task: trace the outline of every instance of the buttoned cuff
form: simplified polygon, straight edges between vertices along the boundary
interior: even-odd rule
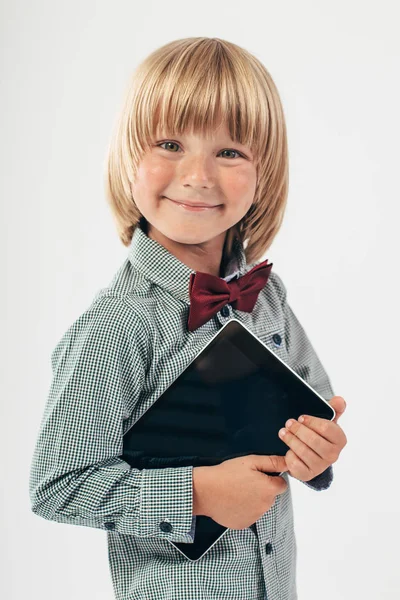
[[[154,469],[142,469],[141,474],[141,487],[139,517],[139,526],[140,536],[147,537],[154,536],[172,541],[190,543],[194,542],[194,534],[196,522],[196,518],[193,514],[193,465],[183,467],[173,467]]]

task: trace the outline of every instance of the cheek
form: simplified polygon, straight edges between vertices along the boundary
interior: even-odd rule
[[[161,193],[171,179],[173,172],[170,164],[166,161],[148,160],[143,160],[138,169],[137,176],[134,186],[135,192]]]
[[[228,198],[241,204],[242,205],[247,206],[251,204],[253,200],[256,187],[256,176],[255,172],[247,170],[248,169],[241,171],[236,169],[231,172],[227,171],[223,184],[225,189],[225,193]]]

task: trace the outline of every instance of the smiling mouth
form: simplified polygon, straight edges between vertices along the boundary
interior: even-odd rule
[[[222,205],[205,206],[207,205],[191,205],[178,202],[167,197],[161,197],[168,200],[174,204],[174,205],[179,206],[185,210],[189,211],[198,212],[203,212],[212,210],[217,208],[221,206]]]

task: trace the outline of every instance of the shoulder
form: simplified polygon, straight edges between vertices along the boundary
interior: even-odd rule
[[[146,324],[148,313],[148,308],[151,307],[150,314],[152,316],[158,300],[159,291],[157,285],[144,274],[132,266],[128,257],[114,275],[109,285],[99,290],[94,298],[93,302],[96,302],[102,298],[114,298],[117,305],[118,301],[131,311],[136,319],[146,330],[148,335],[151,333],[149,324]]]
[[[70,326],[68,331],[78,331],[84,329],[88,331],[103,333],[107,335],[113,335],[123,336],[128,338],[134,333],[142,329],[142,324],[139,312],[128,301],[126,296],[116,293],[107,288],[97,293],[91,303],[74,321]]]
[[[148,354],[148,337],[145,333],[145,329],[139,314],[126,299],[126,297],[107,288],[97,293],[89,306],[74,319],[60,339],[51,354],[51,362],[54,367],[61,355],[75,356],[83,353],[93,356],[98,356],[100,352],[123,351],[134,348],[138,349],[143,355]]]
[[[266,284],[262,290],[261,293],[268,306],[268,309],[275,318],[282,317],[283,315],[286,303],[287,289],[282,279],[275,271],[271,270]]]
[[[269,292],[275,294],[279,299],[282,305],[286,302],[287,291],[286,287],[282,279],[275,271],[271,270],[268,282],[267,289],[269,286]]]

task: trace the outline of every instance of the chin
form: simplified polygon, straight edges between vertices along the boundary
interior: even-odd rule
[[[207,223],[200,224],[180,223],[178,219],[174,220],[169,219],[167,224],[165,220],[157,227],[157,219],[154,219],[152,224],[149,220],[150,232],[150,237],[159,238],[164,237],[177,244],[198,245],[204,244],[210,241],[225,235],[227,230],[222,231],[218,230],[213,232],[210,228],[210,223],[206,224]],[[149,231],[146,232],[149,236]]]
[[[167,237],[177,243],[183,244],[194,245],[201,244],[206,242],[210,239],[213,239],[214,235],[210,238],[204,234],[202,235],[198,233],[194,232],[191,234],[187,232],[178,232],[174,231],[173,233],[169,234],[165,234]]]

